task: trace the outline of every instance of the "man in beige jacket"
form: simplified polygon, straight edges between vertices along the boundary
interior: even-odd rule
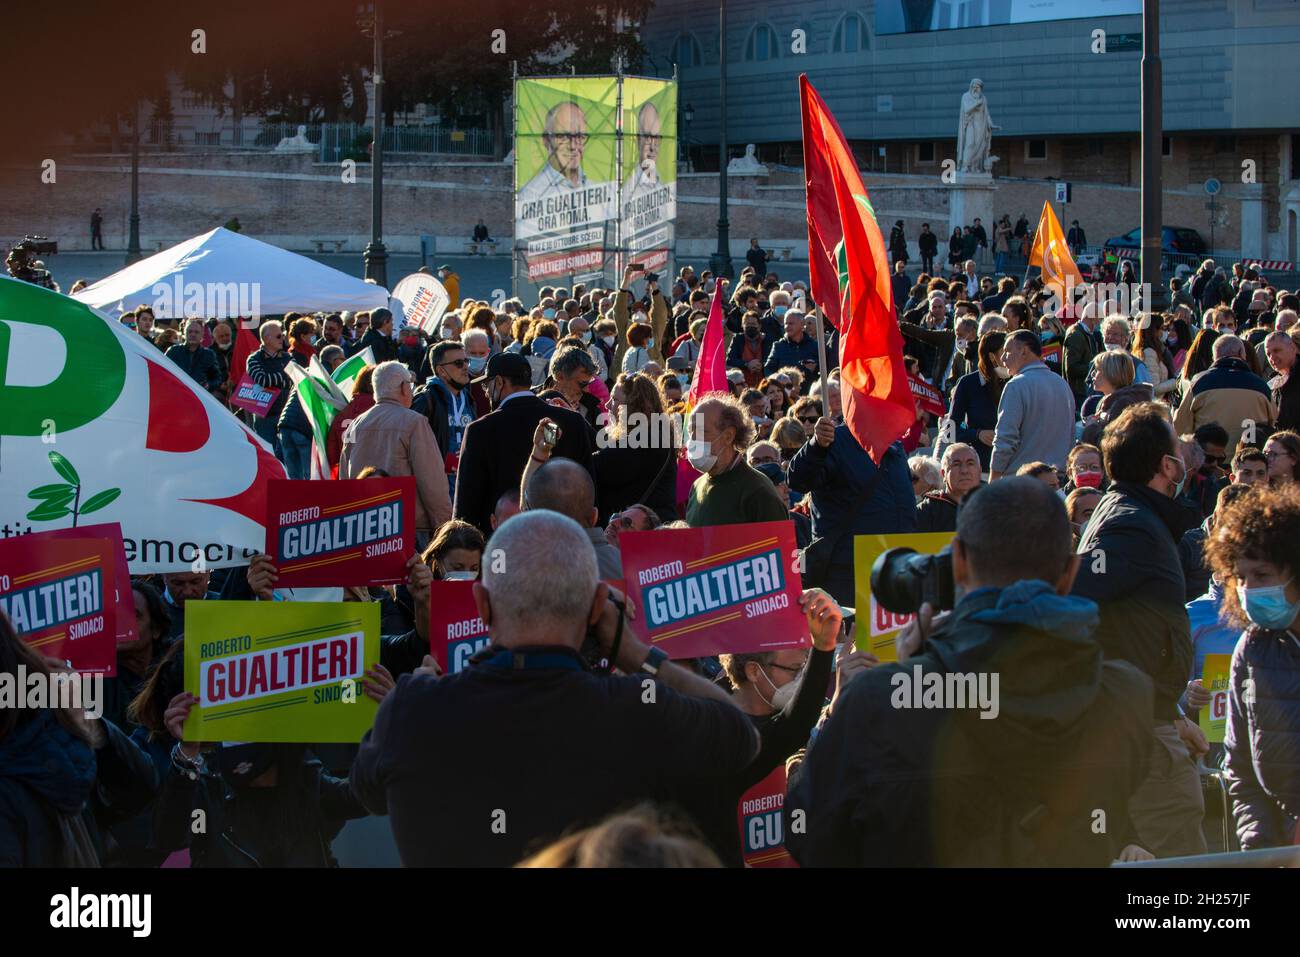
[[[351,423],[344,433],[339,469],[340,479],[355,478],[365,467],[374,466],[392,476],[414,476],[416,480],[416,518],[417,546],[422,549],[440,525],[452,518],[450,492],[442,455],[426,417],[411,410],[414,380],[408,368],[398,360],[378,364],[372,377],[376,404]]]

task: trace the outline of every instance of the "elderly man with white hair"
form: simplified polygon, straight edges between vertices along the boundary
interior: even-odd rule
[[[451,674],[404,674],[382,705],[354,763],[350,778],[353,791],[372,812],[388,815],[404,866],[512,866],[529,850],[598,821],[629,804],[649,798],[682,804],[693,789],[721,790],[758,756],[760,740],[752,722],[725,691],[642,642],[633,632],[599,575],[588,537],[574,520],[549,510],[533,510],[508,519],[493,533],[493,555],[473,589],[478,615],[489,633],[482,661],[463,667],[475,639],[453,643],[448,654]],[[581,651],[589,636],[622,675],[593,671]]]
[[[221,384],[222,378],[217,357],[212,350],[203,346],[204,335],[206,330],[202,319],[192,318],[184,323],[185,339],[184,343],[177,343],[166,351],[166,357],[176,364],[202,388],[210,392],[215,391]]]
[[[1278,412],[1276,425],[1279,430],[1296,430],[1300,425],[1300,375],[1296,375],[1297,344],[1294,338],[1285,331],[1276,331],[1269,334],[1263,343],[1268,364],[1278,374],[1270,383],[1274,405]]]
[[[956,530],[957,511],[966,495],[981,484],[981,463],[975,448],[965,443],[953,443],[946,448],[940,460],[941,487],[924,493],[917,507],[917,532],[952,532]]]
[[[1235,335],[1222,335],[1214,341],[1212,366],[1193,379],[1177,410],[1174,420],[1175,429],[1180,434],[1194,433],[1201,426],[1214,422],[1226,429],[1230,437],[1225,453],[1231,458],[1244,435],[1247,444],[1256,444],[1264,439],[1264,433],[1274,425],[1276,414],[1269,385],[1251,371],[1246,361],[1245,343]]]
[[[253,416],[254,431],[280,454],[277,432],[278,419],[287,400],[290,382],[287,372],[287,367],[292,358],[286,347],[283,324],[276,320],[270,320],[262,323],[259,329],[261,347],[247,358],[246,372],[252,381],[264,388],[281,390],[264,416]]]
[[[339,478],[355,478],[366,466],[373,466],[393,477],[414,476],[416,480],[415,523],[418,547],[422,549],[438,527],[452,518],[451,496],[443,456],[426,417],[411,409],[415,381],[409,369],[398,360],[379,363],[373,374],[375,405],[354,420],[344,433],[339,469]]]

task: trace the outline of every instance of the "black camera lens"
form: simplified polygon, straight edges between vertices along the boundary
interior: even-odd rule
[[[914,549],[903,547],[890,549],[880,555],[873,564],[870,579],[871,592],[881,606],[896,614],[913,614],[919,611],[922,604],[929,603],[935,613],[951,609],[955,603],[950,545],[935,555],[918,554]]]

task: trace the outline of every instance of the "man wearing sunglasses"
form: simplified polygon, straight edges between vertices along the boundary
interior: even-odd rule
[[[445,471],[453,488],[465,428],[477,417],[476,405],[470,393],[470,380],[469,361],[462,343],[455,340],[442,340],[431,346],[428,355],[428,364],[434,371],[422,390],[415,395],[411,408],[427,417],[439,448],[444,454]]]

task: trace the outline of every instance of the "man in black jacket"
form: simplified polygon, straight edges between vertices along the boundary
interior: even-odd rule
[[[934,276],[934,260],[938,251],[938,240],[936,235],[931,231],[928,223],[923,223],[918,238],[918,248],[922,263],[922,272]]]
[[[1272,332],[1265,338],[1265,351],[1269,364],[1278,375],[1269,382],[1274,405],[1278,408],[1276,426],[1279,430],[1295,430],[1300,428],[1300,375],[1296,374],[1297,347],[1294,339],[1287,332]]]
[[[582,416],[575,412],[549,405],[530,391],[532,372],[526,357],[511,353],[498,353],[489,359],[484,375],[472,381],[484,384],[494,411],[468,425],[463,435],[453,509],[454,517],[474,524],[486,535],[491,533],[491,514],[499,497],[508,489],[518,489],[523,470],[531,453],[534,433],[540,419],[549,417],[559,425],[560,433],[553,455],[574,460],[591,472],[593,435]]]
[[[683,781],[736,776],[758,755],[759,738],[751,722],[722,689],[648,647],[630,630],[599,577],[587,536],[572,519],[545,509],[521,513],[500,525],[490,546],[501,558],[484,562],[482,580],[474,584],[475,603],[492,642],[486,659],[447,676],[404,675],[386,697],[352,767],[351,788],[371,811],[388,814],[403,863],[408,866],[509,866],[545,844],[640,800],[672,802],[683,796]],[[623,675],[594,674],[579,651],[590,631]],[[469,429],[473,432],[499,413],[494,413]]]
[[[928,605],[898,638],[899,662],[871,668],[850,680],[792,780],[784,807],[788,850],[805,866],[1106,866],[1118,856],[1132,857],[1124,803],[1144,778],[1149,747],[1150,682],[1139,670],[1124,662],[1105,662],[1095,639],[1096,604],[1068,595],[1080,558],[1070,553],[1071,532],[1063,503],[1043,482],[1010,477],[973,493],[962,510],[952,548],[952,575],[965,592],[947,619],[931,623]],[[793,827],[801,811],[806,828]]]
[[[388,361],[396,361],[400,359],[398,344],[392,337],[392,327],[393,319],[391,311],[386,308],[371,310],[369,327],[365,333],[350,349],[349,355],[354,355],[363,351],[368,347],[373,350],[375,365]]]
[[[1108,659],[1122,659],[1137,665],[1154,683],[1154,710],[1150,719],[1156,740],[1149,775],[1128,805],[1140,845],[1158,856],[1191,855],[1207,851],[1201,825],[1204,809],[1199,780],[1188,747],[1205,752],[1205,737],[1182,716],[1177,703],[1191,674],[1193,655],[1185,603],[1185,582],[1177,545],[1187,530],[1197,525],[1197,515],[1175,502],[1188,476],[1167,412],[1153,402],[1130,406],[1106,428],[1101,445],[1106,472],[1113,484],[1089,520],[1077,550],[1083,562],[1072,593],[1095,601],[1101,607],[1097,638]]]
[[[476,407],[469,389],[470,379],[467,354],[462,344],[455,340],[441,340],[429,349],[427,360],[432,372],[423,389],[413,398],[411,409],[427,416],[439,449],[443,452],[449,483],[454,488],[457,463],[465,429],[476,417]]]

